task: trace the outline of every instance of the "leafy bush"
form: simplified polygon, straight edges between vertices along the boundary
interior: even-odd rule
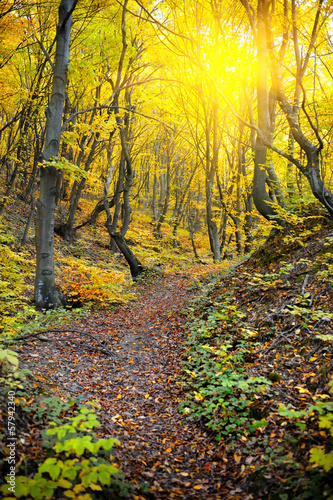
[[[185,383],[185,388],[191,389],[181,407],[182,412],[188,414],[193,418],[205,418],[207,427],[216,432],[216,437],[219,441],[223,436],[228,436],[232,434],[247,433],[254,431],[259,426],[265,426],[264,418],[251,418],[251,405],[255,400],[255,395],[265,392],[270,383],[265,377],[250,377],[242,370],[235,367],[231,368],[230,363],[234,363],[233,356],[226,353],[228,345],[217,350],[206,345],[191,349],[191,354],[183,369],[191,378],[191,382]],[[260,412],[255,416],[263,417]]]
[[[92,500],[92,498],[105,498],[106,492],[115,493],[120,497],[128,497],[131,490],[131,485],[123,481],[123,475],[116,465],[109,463],[113,456],[109,454],[106,460],[101,452],[110,452],[114,444],[120,444],[115,438],[103,439],[97,439],[90,433],[93,429],[100,426],[93,409],[82,408],[78,415],[70,418],[68,423],[59,426],[54,422],[49,423],[52,427],[45,431],[46,437],[52,436],[46,446],[52,446],[56,456],[46,458],[32,478],[16,475],[15,498],[31,498],[35,500],[50,499],[60,496],[83,500]],[[8,484],[2,486],[0,490],[8,495],[6,498],[13,498]]]
[[[181,405],[180,410],[194,419],[204,419],[207,427],[213,430],[218,440],[225,436],[248,434],[265,425],[265,413],[254,404],[259,393],[264,394],[271,382],[264,377],[253,377],[247,374],[240,366],[248,351],[248,342],[242,334],[238,342],[239,346],[234,350],[232,345],[228,339],[227,330],[223,331],[221,325],[227,325],[230,330],[246,331],[243,319],[245,315],[225,297],[224,303],[214,302],[208,302],[201,312],[198,318],[198,310],[195,311],[195,320],[190,324],[191,334],[188,340],[187,360],[184,364],[185,379],[184,387],[187,391],[185,399]]]
[[[25,370],[19,369],[19,362],[17,353],[8,349],[0,349],[0,393],[4,394],[8,392],[8,390],[15,388],[22,388],[22,380],[29,371],[30,370]]]
[[[125,292],[123,287],[125,280],[124,274],[111,270],[102,269],[83,259],[74,259],[73,256],[59,259],[61,264],[59,282],[59,286],[64,294],[68,299],[69,305],[78,306],[88,303],[98,307],[104,307],[111,304],[125,302],[134,296]]]
[[[24,310],[31,309],[28,304],[25,295],[28,295],[28,286],[26,283],[26,278],[32,278],[32,269],[31,260],[28,255],[22,252],[17,252],[12,249],[13,237],[7,234],[4,226],[0,225],[0,329],[10,330],[10,326],[14,324],[16,320],[15,316],[18,309]]]
[[[296,420],[296,425],[303,431],[307,428],[306,419],[313,416],[317,411],[318,415],[318,425],[320,429],[327,429],[329,432],[331,437],[333,437],[333,400],[328,401],[316,401],[315,404],[311,405],[305,410],[296,411],[281,404],[279,411],[281,415],[287,417],[287,418]],[[333,451],[326,453],[322,447],[313,447],[310,451],[310,463],[314,464],[315,467],[319,467],[325,470],[325,472],[329,472],[333,467]],[[325,394],[320,394],[313,397],[316,399],[321,398],[325,399],[330,397]],[[333,377],[329,383],[333,394]]]

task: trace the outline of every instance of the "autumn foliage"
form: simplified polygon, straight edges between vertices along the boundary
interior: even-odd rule
[[[134,498],[293,500],[333,498],[332,303],[333,269],[332,81],[331,2],[321,1],[166,1],[19,0],[2,0],[0,7],[0,405],[0,450],[1,490],[8,498]],[[15,461],[16,493],[7,488],[10,427],[15,415],[17,438]]]

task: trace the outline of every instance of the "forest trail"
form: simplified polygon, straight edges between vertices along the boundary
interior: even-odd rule
[[[47,334],[53,340],[45,343],[35,339],[25,344],[20,353],[24,366],[32,369],[42,383],[53,384],[54,390],[68,393],[79,402],[97,401],[101,406],[100,419],[103,425],[103,437],[113,436],[120,440],[121,446],[114,450],[114,459],[131,482],[138,487],[132,498],[137,500],[146,498],[155,499],[165,498],[210,499],[244,498],[241,488],[234,489],[232,478],[226,478],[227,459],[212,437],[201,427],[197,427],[177,411],[182,391],[176,382],[180,382],[185,326],[187,318],[184,309],[186,302],[194,294],[188,288],[189,276],[180,274],[152,279],[137,286],[138,298],[131,303],[120,307],[113,313],[95,313],[70,328],[91,333],[99,342],[78,333]],[[142,483],[149,483],[149,491],[139,490]]]

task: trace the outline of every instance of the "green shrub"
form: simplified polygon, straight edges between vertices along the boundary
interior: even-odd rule
[[[92,434],[92,430],[100,426],[93,409],[82,408],[78,415],[70,418],[68,423],[59,426],[54,422],[50,423],[51,427],[44,433],[49,439],[48,447],[52,447],[55,456],[46,458],[32,478],[20,476],[16,476],[15,492],[10,488],[9,484],[3,485],[0,490],[9,496],[5,498],[31,498],[35,500],[50,499],[64,496],[70,498],[84,500],[90,500],[94,498],[104,498],[106,492],[116,493],[119,498],[128,497],[132,486],[123,480],[123,475],[116,465],[110,463],[112,456],[110,452],[114,444],[120,444],[115,438],[103,439],[96,439]],[[107,451],[107,459],[103,456]]]

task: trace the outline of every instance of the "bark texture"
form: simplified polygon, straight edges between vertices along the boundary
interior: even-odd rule
[[[54,220],[57,174],[57,169],[53,166],[46,165],[41,167],[40,184],[40,194],[37,203],[36,240],[36,256],[37,260],[34,295],[36,304],[43,308],[52,308],[60,305],[59,295],[55,286],[54,261]],[[56,54],[50,104],[46,111],[46,121],[45,144],[42,156],[44,162],[48,162],[49,160],[58,156],[61,133],[61,127],[66,90],[67,78],[67,70],[69,59],[70,36],[72,21],[71,14],[78,0],[61,0],[59,11],[59,23],[57,29]]]

